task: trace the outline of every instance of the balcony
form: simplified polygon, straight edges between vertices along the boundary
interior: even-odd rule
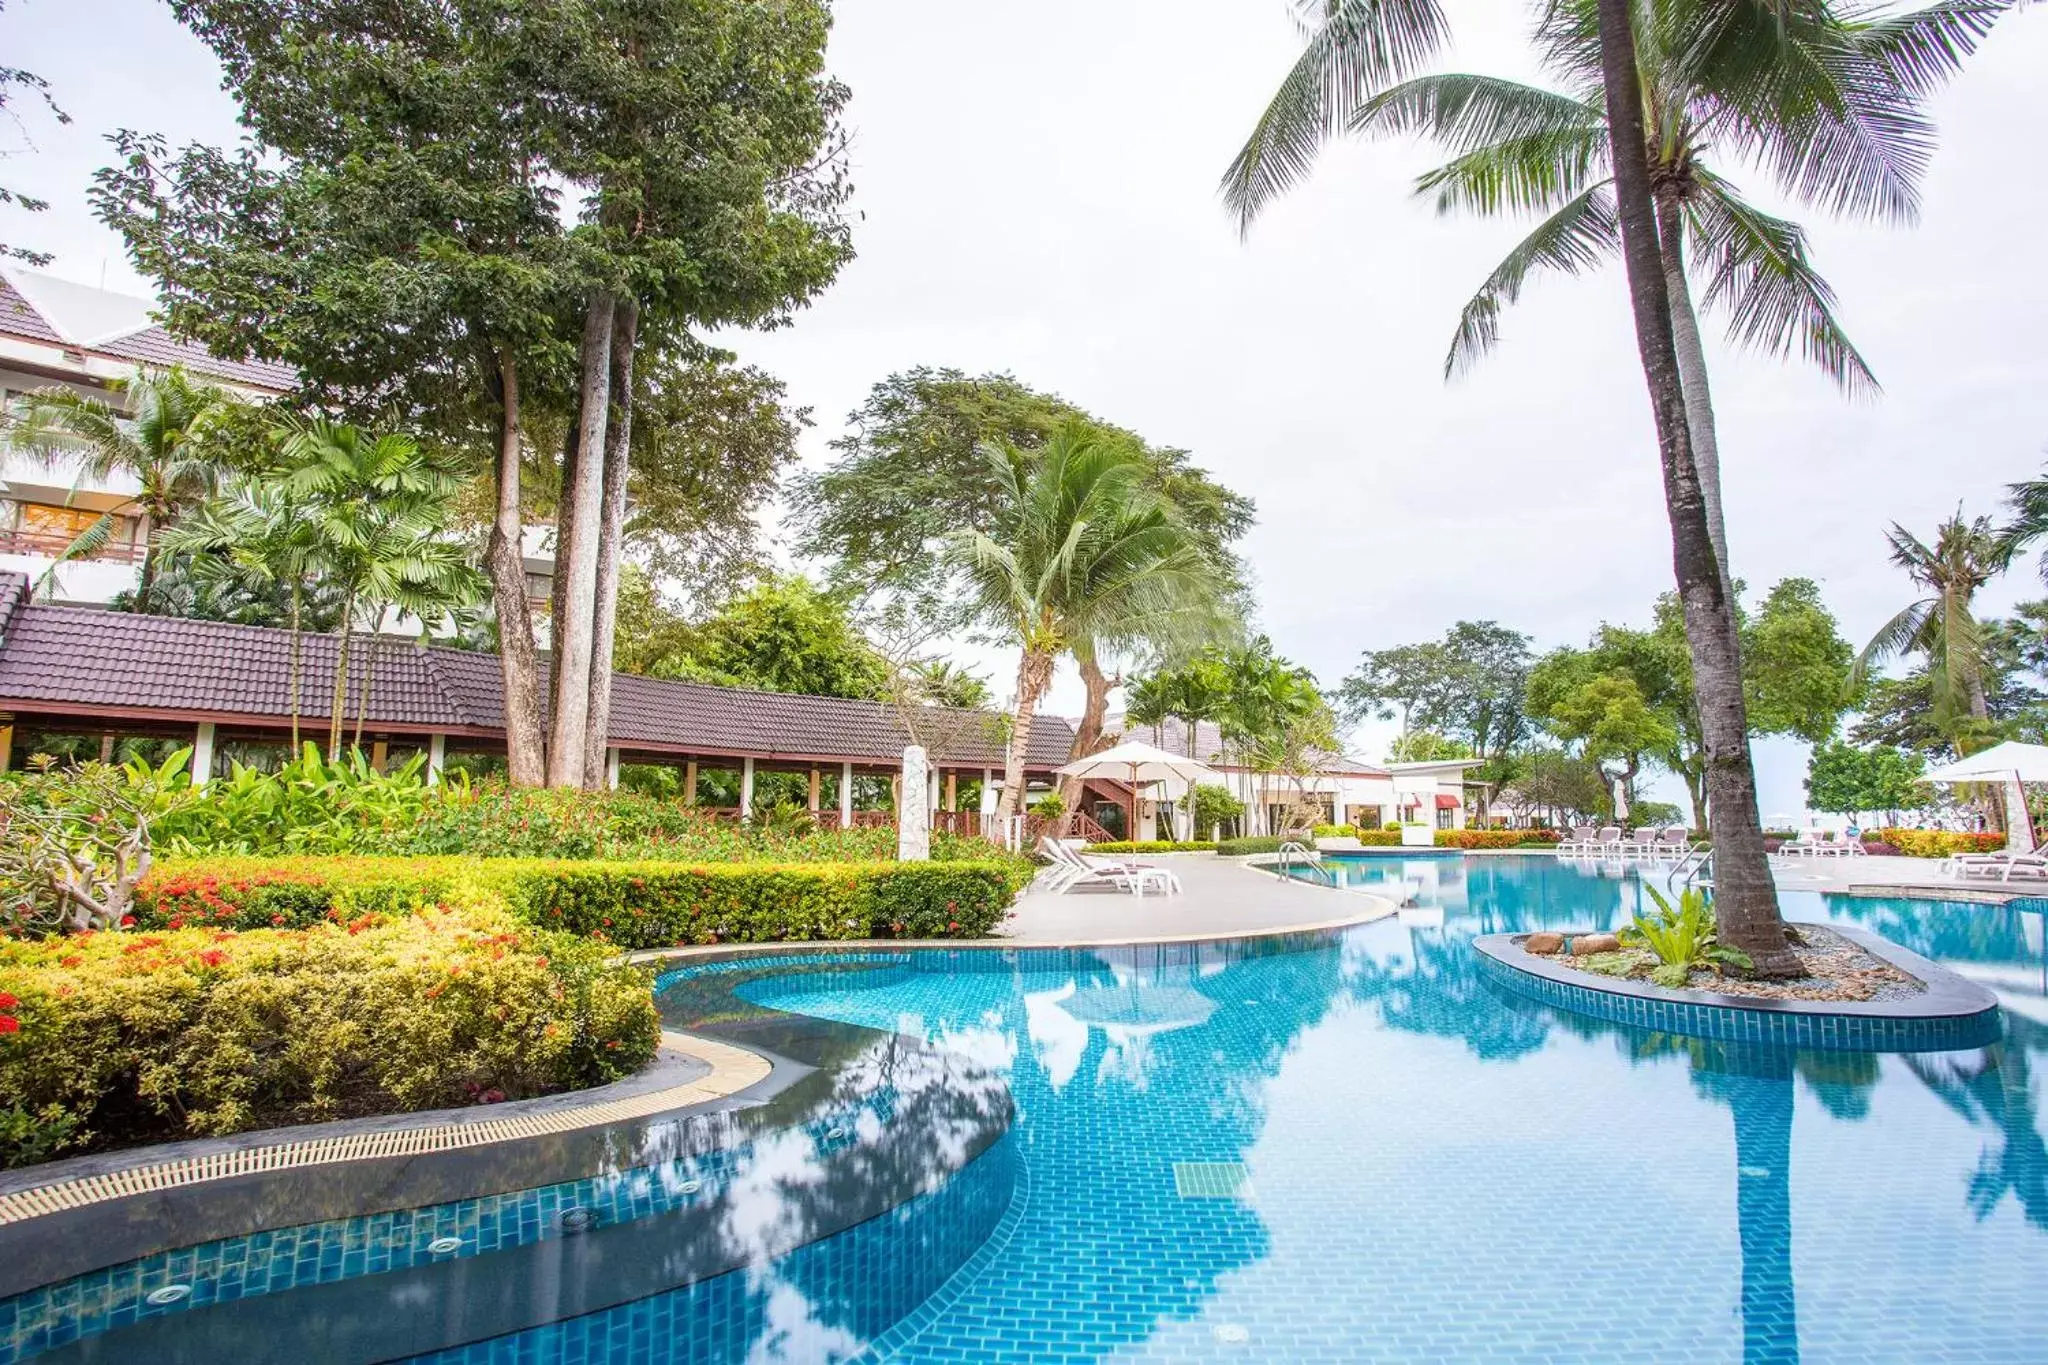
[[[0,555],[21,555],[57,559],[75,538],[69,533],[27,530],[0,530]],[[95,561],[140,565],[147,551],[146,543],[111,540],[94,554],[79,557],[81,561]]]

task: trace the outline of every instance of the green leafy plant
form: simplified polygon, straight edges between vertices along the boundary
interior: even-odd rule
[[[1091,853],[1154,853],[1177,852],[1214,852],[1218,846],[1215,841],[1183,841],[1155,840],[1151,841],[1116,841],[1092,844],[1088,847]]]
[[[1635,915],[1632,927],[1623,931],[1623,943],[1649,950],[1660,963],[1651,973],[1652,981],[1671,989],[1686,987],[1693,969],[1702,968],[1721,975],[1728,966],[1749,972],[1755,965],[1747,953],[1718,943],[1716,919],[1704,892],[1697,888],[1683,890],[1677,908],[1657,889],[1646,885],[1642,889],[1658,906],[1653,916]]]
[[[1215,847],[1219,857],[1238,857],[1277,852],[1285,841],[1277,837],[1260,836],[1219,841]]]
[[[51,768],[0,784],[0,927],[14,933],[118,928],[127,918],[135,889],[151,868],[151,824],[172,814],[188,794],[180,781],[191,750],[179,749],[155,767],[136,758],[123,768],[95,761],[69,768]]]

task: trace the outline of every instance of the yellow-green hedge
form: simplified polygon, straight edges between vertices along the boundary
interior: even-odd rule
[[[660,1030],[646,971],[622,965],[604,945],[519,923],[495,899],[457,891],[414,912],[353,911],[344,922],[236,933],[213,927],[0,941],[0,1165],[19,1165],[81,1150],[541,1094],[617,1080],[653,1056]]]
[[[1023,860],[770,864],[365,857],[361,858],[217,859],[163,865],[138,888],[136,913],[142,927],[178,928],[197,924],[234,928],[290,927],[320,922],[344,922],[365,912],[401,910],[459,893],[495,901],[523,920],[633,949],[696,944],[882,938],[983,937],[995,929],[1032,869]]]

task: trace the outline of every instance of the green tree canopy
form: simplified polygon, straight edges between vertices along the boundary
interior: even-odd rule
[[[852,622],[844,597],[824,591],[803,576],[765,577],[701,622],[691,622],[664,605],[649,580],[636,572],[621,585],[620,671],[770,691],[885,701],[890,696],[885,662]]]
[[[1926,767],[1924,756],[1909,751],[1883,746],[1862,749],[1838,741],[1817,745],[1810,759],[1806,786],[1809,803],[1814,809],[1836,813],[1883,812],[1891,813],[1923,807],[1930,803],[1931,793],[1922,780]]]
[[[1339,699],[1349,719],[1392,719],[1398,710],[1404,729],[1431,730],[1465,747],[1458,755],[1481,759],[1480,780],[1498,784],[1513,776],[1512,757],[1527,735],[1525,698],[1532,659],[1529,637],[1492,621],[1458,621],[1441,640],[1366,652],[1339,690]]]

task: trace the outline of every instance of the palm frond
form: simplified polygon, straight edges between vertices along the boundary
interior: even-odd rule
[[[1877,631],[1856,658],[1852,676],[1852,686],[1860,687],[1873,669],[1905,653],[1926,649],[1930,641],[1930,626],[1934,621],[1938,601],[1929,597],[1909,604]]]
[[[1709,272],[1701,306],[1726,308],[1730,336],[1738,342],[1777,357],[1797,352],[1849,393],[1874,391],[1879,387],[1867,364],[1834,315],[1834,291],[1808,260],[1804,230],[1797,224],[1762,212],[1742,199],[1731,184],[1702,168],[1697,173],[1702,192],[1686,203],[1686,223],[1703,251],[1694,252]]]
[[[1447,379],[1468,369],[1498,343],[1498,321],[1502,305],[1514,303],[1531,275],[1541,268],[1578,273],[1599,262],[1618,245],[1619,229],[1611,194],[1604,180],[1584,191],[1543,222],[1509,253],[1465,306],[1444,367]]]
[[[1317,0],[1307,11],[1311,26],[1307,46],[1259,117],[1247,142],[1232,160],[1219,189],[1242,233],[1270,202],[1307,175],[1323,142],[1343,130],[1354,112],[1376,89],[1407,76],[1448,42],[1450,26],[1437,0]]]

